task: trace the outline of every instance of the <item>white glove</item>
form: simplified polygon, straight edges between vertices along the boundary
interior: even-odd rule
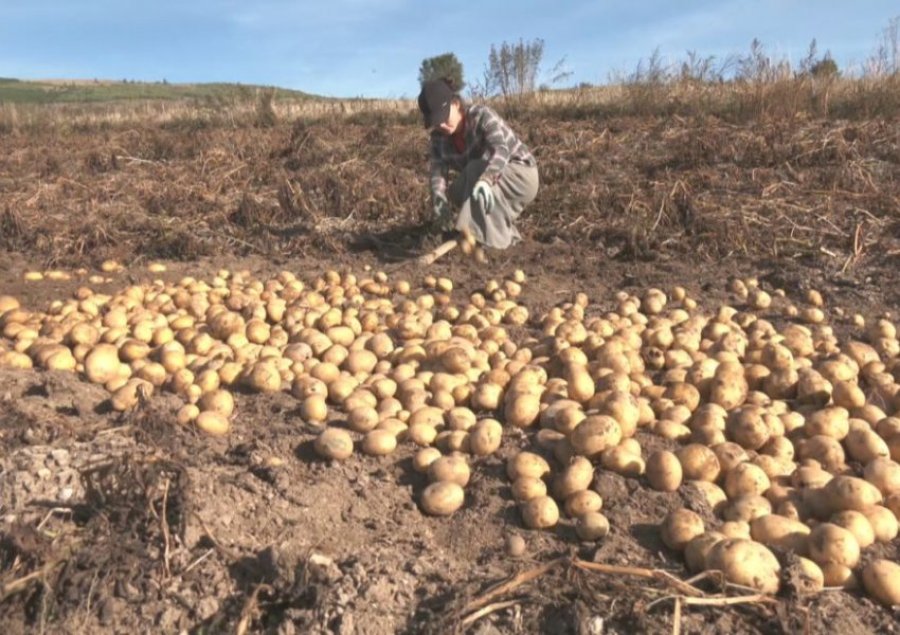
[[[494,194],[491,186],[486,180],[479,180],[473,189],[472,196],[474,200],[480,207],[486,215],[490,213],[494,203]]]

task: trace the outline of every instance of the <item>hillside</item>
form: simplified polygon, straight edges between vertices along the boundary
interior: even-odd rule
[[[175,84],[164,82],[146,82],[98,80],[51,80],[29,81],[10,78],[0,78],[0,103],[36,104],[57,103],[126,101],[131,100],[210,100],[231,101],[245,99],[260,91],[275,90],[275,99],[293,99],[322,98],[304,92],[274,87],[224,83]]]

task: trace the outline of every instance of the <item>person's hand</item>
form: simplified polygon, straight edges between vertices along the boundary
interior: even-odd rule
[[[452,222],[452,211],[448,200],[445,194],[441,193],[434,193],[432,200],[434,220],[442,227],[447,226]]]
[[[491,186],[486,180],[479,180],[473,189],[472,196],[475,201],[486,214],[490,214],[494,201],[494,194]]]

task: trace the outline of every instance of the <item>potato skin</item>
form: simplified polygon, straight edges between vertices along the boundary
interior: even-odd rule
[[[884,559],[876,559],[869,563],[862,572],[862,578],[863,586],[870,595],[886,606],[894,606],[900,604],[900,564]]]
[[[684,508],[679,508],[668,513],[661,526],[661,536],[663,543],[671,549],[681,551],[694,538],[704,533],[705,529],[702,518],[696,513]]]
[[[589,460],[580,456],[575,456],[570,462],[557,476],[554,482],[554,492],[557,498],[563,500],[577,492],[587,490],[593,480],[594,472],[594,468]]]
[[[697,443],[693,443],[682,447],[675,453],[681,463],[684,480],[697,480],[715,482],[721,473],[721,468],[718,458],[713,451],[704,445]]]
[[[437,481],[426,487],[421,496],[421,505],[423,510],[428,514],[438,516],[447,516],[458,510],[462,505],[464,501],[464,490],[458,483],[447,481]]]
[[[217,411],[210,410],[200,413],[195,420],[195,425],[204,432],[213,436],[222,436],[227,434],[230,426],[227,418]]]
[[[850,531],[832,523],[821,523],[812,530],[809,537],[809,553],[812,560],[819,564],[839,564],[852,569],[858,563],[860,556],[860,547],[856,539]]]
[[[764,593],[773,594],[778,592],[780,566],[773,553],[763,545],[748,539],[734,538],[719,541],[712,547],[707,557],[707,565],[710,570],[720,570],[729,582],[757,589]]]
[[[754,519],[751,523],[751,538],[769,547],[775,546],[790,550],[802,556],[808,553],[808,538],[810,531],[808,526],[799,521],[775,514],[771,514]]]
[[[570,442],[576,453],[588,457],[598,456],[605,450],[619,444],[623,436],[620,424],[612,417],[605,415],[593,415],[588,417],[578,425],[569,437]]]
[[[328,428],[319,434],[314,443],[314,448],[319,455],[325,458],[337,460],[344,460],[353,454],[353,440],[348,432],[339,428]]]
[[[544,458],[537,454],[531,452],[523,451],[510,458],[507,463],[507,474],[511,481],[522,476],[529,476],[540,478],[550,472],[550,466]]]
[[[559,510],[557,504],[551,497],[544,496],[542,497],[536,497],[523,503],[520,508],[524,523],[528,527],[534,529],[545,529],[555,526],[559,520]]]
[[[603,514],[598,511],[590,511],[576,518],[575,529],[578,536],[585,541],[594,541],[604,538],[609,532],[609,521]]]
[[[676,491],[681,484],[683,475],[681,463],[674,453],[664,450],[652,453],[646,462],[646,476],[651,487],[657,491],[670,492]]]
[[[833,511],[842,511],[849,510],[862,511],[874,505],[880,504],[883,499],[881,492],[873,485],[864,479],[841,475],[832,479],[822,488]]]

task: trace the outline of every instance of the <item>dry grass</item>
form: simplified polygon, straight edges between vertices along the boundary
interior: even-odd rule
[[[189,259],[212,253],[300,254],[316,249],[332,254],[370,245],[409,251],[423,235],[427,198],[426,136],[412,113],[367,112],[258,127],[253,123],[199,126],[183,121],[109,129],[72,130],[67,135],[48,130],[2,137],[0,154],[0,247],[42,258],[48,266],[93,263],[107,257]],[[846,268],[866,257],[896,253],[900,203],[900,130],[894,121],[774,120],[732,123],[711,117],[611,117],[570,120],[532,108],[511,113],[511,121],[533,147],[541,166],[542,190],[521,221],[524,233],[536,241],[588,247],[617,258],[654,258],[663,253],[694,258],[718,258],[734,253],[758,257],[827,258]]]

